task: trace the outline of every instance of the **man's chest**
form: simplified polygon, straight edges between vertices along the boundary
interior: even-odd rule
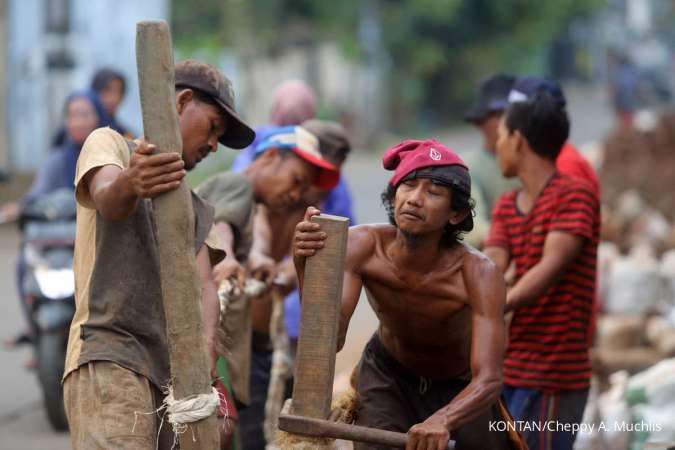
[[[363,282],[371,303],[377,309],[389,315],[404,315],[411,314],[438,318],[455,312],[466,306],[469,301],[461,270],[432,272],[425,273],[400,271],[395,268],[379,266],[375,268],[367,268],[363,275]]]

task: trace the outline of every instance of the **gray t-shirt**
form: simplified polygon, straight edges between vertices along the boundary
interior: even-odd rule
[[[106,220],[97,212],[87,190],[83,188],[82,179],[90,170],[112,164],[123,169],[129,166],[130,156],[134,144],[109,128],[102,128],[94,131],[86,141],[79,158],[75,178],[77,205],[77,230],[74,260],[76,312],[71,325],[64,377],[80,366],[92,361],[111,361],[146,377],[159,389],[169,381],[170,371],[166,325],[162,300],[159,262],[153,204],[148,198],[140,200],[136,209],[129,218],[121,220]],[[214,242],[208,243],[213,222],[213,209],[193,193],[192,202],[195,223],[193,240],[195,254],[205,244],[212,249],[218,249]]]
[[[234,234],[234,250],[236,258],[240,261],[245,261],[251,248],[253,239],[253,220],[255,212],[255,205],[252,186],[247,177],[241,173],[231,172],[223,172],[207,179],[196,188],[195,192],[215,209],[214,222],[226,222],[232,227]]]

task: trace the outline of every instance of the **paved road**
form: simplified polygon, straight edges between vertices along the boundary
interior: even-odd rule
[[[54,433],[50,428],[42,407],[40,391],[35,374],[24,369],[23,364],[30,356],[28,348],[17,351],[8,351],[4,348],[0,348],[0,450],[66,450],[70,448],[68,436],[62,433]],[[0,302],[0,334],[3,338],[20,330],[23,326],[22,317],[15,289],[14,274],[14,264],[18,242],[18,234],[14,227],[5,225],[0,228],[0,286],[2,286],[2,298]]]
[[[23,364],[29,357],[28,349],[10,352],[0,349],[0,431],[0,450],[65,450],[70,448],[67,435],[51,432],[41,405],[40,391],[34,374],[23,369]],[[380,205],[379,196],[387,181],[389,175],[381,169],[379,158],[382,148],[374,154],[355,153],[347,163],[346,173],[354,192],[357,218],[361,223],[386,221],[384,210]],[[579,144],[603,136],[609,128],[611,118],[608,113],[603,90],[568,89],[570,109],[573,120],[572,141]],[[18,243],[18,233],[11,226],[0,226],[0,283],[4,296],[0,303],[0,337],[14,333],[22,327],[22,319],[15,293],[14,280],[14,260]],[[351,369],[355,364],[364,344],[375,328],[377,322],[366,300],[362,297],[350,328],[345,348],[338,356],[337,365],[338,372]],[[480,148],[479,136],[470,128],[462,127],[437,135],[439,139],[459,151]]]

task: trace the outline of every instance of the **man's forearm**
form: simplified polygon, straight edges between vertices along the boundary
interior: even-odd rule
[[[220,307],[216,289],[214,283],[210,283],[203,287],[204,291],[202,297],[202,318],[204,326],[204,332],[208,345],[212,346],[215,339],[216,331],[219,323]]]
[[[581,253],[584,242],[584,237],[566,232],[551,231],[546,239],[541,260],[522,276],[507,295],[506,312],[525,306],[535,301],[545,294],[547,290],[561,278],[569,266]]]
[[[446,425],[448,430],[452,431],[471,421],[491,407],[498,400],[502,386],[500,379],[489,379],[483,380],[473,379],[469,385],[463,390],[445,407],[440,410],[436,413],[442,416]]]
[[[215,346],[216,334],[220,319],[220,306],[215,285],[212,281],[209,283],[202,283],[202,320],[204,328],[204,334],[212,372],[215,367]]]
[[[201,302],[202,319],[204,336],[206,341],[212,372],[215,367],[215,341],[217,328],[220,320],[220,305],[217,294],[217,290],[211,274],[212,269],[209,256],[208,248],[204,244],[197,255],[197,266],[202,293]]]
[[[220,221],[222,222],[217,222],[214,226],[219,243],[221,247],[225,252],[226,258],[232,258],[236,259],[234,251],[234,234],[231,226],[228,222],[224,222]]]
[[[515,284],[507,293],[507,299],[504,311],[506,313],[528,305],[532,303],[545,294],[548,289],[557,281],[559,275],[555,269],[547,266],[545,263],[541,262],[534,266],[524,275]]]
[[[108,220],[123,220],[131,216],[134,212],[138,204],[139,199],[132,190],[128,181],[126,171],[113,166],[104,166],[96,173],[90,183],[90,195],[98,212],[104,218]],[[115,168],[117,173],[116,176],[112,175]],[[97,179],[100,174],[101,182]],[[106,171],[110,173],[100,173]]]
[[[268,256],[271,256],[271,229],[270,227],[268,213],[266,209],[263,205],[258,205],[255,213],[253,225],[253,243],[250,252]]]

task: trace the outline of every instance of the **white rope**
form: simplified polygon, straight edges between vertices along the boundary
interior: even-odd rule
[[[233,300],[242,296],[249,298],[257,297],[267,289],[268,285],[263,281],[253,278],[247,278],[243,289],[239,288],[234,277],[222,281],[219,286],[217,293],[220,301],[221,316],[225,315],[229,304]],[[273,285],[283,286],[289,283],[286,276],[279,274],[272,282]]]
[[[175,432],[179,433],[184,429],[187,424],[204,419],[212,415],[215,411],[219,404],[220,399],[219,394],[216,388],[212,388],[212,392],[207,394],[199,394],[176,400],[173,395],[173,389],[170,385],[168,394],[163,403],[166,408],[168,422],[172,424]]]
[[[189,424],[201,420],[210,416],[214,413],[221,400],[221,395],[214,386],[210,394],[201,394],[188,397],[180,400],[176,400],[173,395],[173,389],[170,385],[164,387],[163,392],[167,395],[164,399],[161,406],[157,410],[150,412],[134,412],[134,423],[131,432],[134,433],[139,415],[149,415],[156,414],[160,420],[156,438],[156,450],[159,450],[159,443],[161,431],[166,419],[171,424],[174,434],[174,438],[171,449],[178,448],[178,435],[186,432]],[[193,430],[193,441],[197,441]]]

